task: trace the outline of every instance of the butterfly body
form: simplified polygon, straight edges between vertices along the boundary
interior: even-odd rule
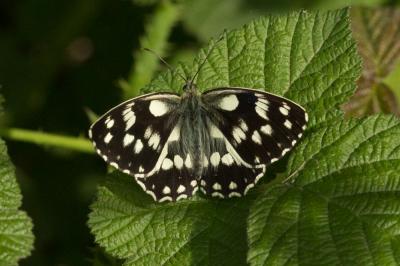
[[[265,173],[267,166],[286,154],[301,137],[307,122],[307,115],[302,107],[285,98],[261,91],[243,88],[217,88],[201,94],[193,83],[186,83],[181,96],[173,93],[157,93],[149,94],[132,99],[112,109],[92,125],[89,134],[98,153],[112,166],[134,177],[137,183],[157,201],[173,201],[187,198],[200,189],[205,194],[221,198],[243,196],[256,184]]]

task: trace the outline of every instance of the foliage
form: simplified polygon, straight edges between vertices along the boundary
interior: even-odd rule
[[[99,188],[98,199],[93,203],[89,223],[98,243],[114,256],[126,260],[124,265],[143,265],[148,262],[165,265],[202,265],[206,264],[231,265],[242,265],[247,262],[253,265],[329,265],[342,264],[346,265],[393,264],[399,263],[398,230],[400,220],[399,179],[400,142],[397,137],[400,133],[400,121],[395,118],[381,115],[359,120],[344,120],[338,106],[347,100],[355,88],[354,84],[360,73],[360,60],[356,53],[356,47],[351,35],[347,10],[324,12],[294,12],[286,16],[272,15],[251,23],[238,30],[226,32],[223,41],[217,43],[197,81],[199,87],[203,89],[224,85],[264,88],[287,97],[305,106],[311,117],[310,127],[301,142],[289,156],[285,173],[274,182],[261,184],[247,198],[227,200],[202,199],[198,197],[187,201],[163,204],[155,203],[136,186],[132,179],[122,174],[111,174]],[[148,88],[154,90],[168,87],[172,90],[179,90],[182,81],[175,73],[166,73],[154,81]],[[200,53],[193,68],[181,67],[189,74],[203,58],[209,47]],[[290,177],[290,183],[283,183],[281,179]],[[275,175],[272,169],[266,176]]]
[[[16,265],[20,259],[28,256],[32,250],[33,244],[32,224],[31,220],[24,211],[19,210],[21,205],[22,197],[20,190],[18,186],[14,171],[14,167],[9,159],[6,146],[3,140],[0,139],[0,264],[5,266]],[[0,114],[1,116],[2,104],[2,98],[0,94]]]
[[[363,58],[364,65],[362,78],[358,81],[358,90],[350,102],[344,107],[349,116],[362,116],[379,112],[400,114],[400,88],[397,81],[392,79],[398,75],[395,70],[397,66],[400,67],[400,26],[400,10],[386,7],[371,9],[373,8],[352,8],[352,26],[354,35],[358,42],[358,49]]]

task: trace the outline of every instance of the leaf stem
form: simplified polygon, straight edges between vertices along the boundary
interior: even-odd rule
[[[0,130],[0,136],[12,140],[20,141],[24,142],[38,144],[36,145],[50,146],[72,150],[87,153],[94,153],[93,147],[91,143],[88,139],[81,137],[73,137],[60,135],[41,132],[30,130],[15,128],[8,128]]]
[[[155,12],[145,27],[145,33],[140,40],[140,50],[136,51],[134,56],[135,58],[135,62],[131,70],[127,81],[121,81],[120,84],[124,92],[124,98],[127,99],[138,95],[140,91],[146,84],[150,82],[158,65],[158,58],[149,52],[141,50],[147,48],[152,50],[160,56],[164,56],[165,50],[170,33],[172,29],[179,17],[179,6],[170,2],[171,1],[160,1],[160,2]]]

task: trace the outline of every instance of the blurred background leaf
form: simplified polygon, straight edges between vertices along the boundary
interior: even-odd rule
[[[363,116],[379,112],[400,114],[400,109],[399,86],[396,79],[398,73],[394,71],[400,62],[400,9],[394,8],[352,8],[352,23],[353,33],[358,42],[358,49],[363,58],[364,67],[362,75],[358,83],[358,89],[356,93],[350,101],[344,108],[349,116]]]

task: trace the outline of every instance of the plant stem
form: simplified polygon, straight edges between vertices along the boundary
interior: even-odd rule
[[[46,146],[51,146],[55,147],[68,149],[81,152],[88,153],[94,153],[93,147],[90,141],[84,138],[80,137],[73,137],[47,133],[29,130],[14,128],[7,129],[2,129],[0,132],[0,136],[7,138],[11,140],[21,141]]]
[[[128,99],[138,95],[140,91],[140,89],[150,82],[158,65],[158,58],[154,55],[146,51],[143,51],[142,48],[148,48],[152,50],[160,56],[164,56],[165,50],[170,33],[172,29],[179,17],[179,7],[167,0],[160,2],[155,12],[145,27],[145,34],[141,37],[140,42],[141,49],[135,52],[135,62],[131,70],[127,81],[121,81],[120,84],[124,92],[124,99]]]

